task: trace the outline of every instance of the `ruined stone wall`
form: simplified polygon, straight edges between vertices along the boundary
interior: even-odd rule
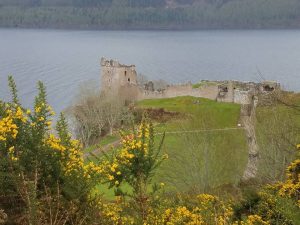
[[[227,82],[222,82],[218,87],[218,92],[217,101],[220,102],[234,102],[234,89],[235,87],[233,82],[231,81],[225,81]]]
[[[181,96],[189,96],[200,97],[218,101],[221,102],[230,102],[245,105],[250,104],[254,97],[262,93],[265,95],[274,90],[280,89],[280,84],[271,81],[259,83],[234,81],[215,81],[211,82],[207,81],[202,81],[201,86],[197,88],[193,88],[192,84],[190,83],[178,85],[172,85],[168,86],[163,90],[154,90],[152,82],[151,88],[147,87],[143,88],[139,87],[137,81],[137,74],[134,65],[124,65],[114,60],[108,60],[102,57],[101,61],[102,87],[102,91],[108,90],[113,91],[116,95],[130,101],[135,101],[145,99],[170,98]]]
[[[208,98],[206,99],[216,100],[218,95],[218,85],[211,85],[209,86],[205,86],[201,87],[198,89],[199,97]]]
[[[212,100],[216,100],[217,99],[218,91],[218,85],[203,86],[199,88],[194,88],[193,89],[192,84],[185,84],[183,85],[176,85],[168,86],[165,90],[161,91],[153,91],[141,90],[140,94],[139,99],[148,99],[165,98],[169,98],[181,96],[189,96],[207,98]]]
[[[121,86],[118,91],[118,93],[119,97],[125,100],[130,101],[135,101],[142,100],[142,91],[138,86],[134,85],[126,84],[128,85]]]
[[[250,104],[251,102],[251,96],[249,91],[245,91],[236,89],[234,91],[234,98],[233,102],[239,104]]]
[[[191,95],[193,91],[193,89],[192,84],[185,84],[183,85],[174,85],[168,86],[164,92],[165,92],[165,96],[168,98],[174,97],[181,96]]]

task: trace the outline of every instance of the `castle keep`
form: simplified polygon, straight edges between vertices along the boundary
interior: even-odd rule
[[[135,65],[125,65],[121,64],[117,61],[111,60],[106,60],[105,58],[101,58],[101,64],[102,82],[102,86],[103,90],[108,89],[118,90],[120,87],[125,86],[132,85],[137,86],[137,74],[135,69]]]
[[[275,90],[280,89],[280,84],[271,81],[259,83],[234,81],[201,81],[196,87],[192,85],[192,83],[173,85],[169,85],[162,89],[156,89],[151,81],[143,86],[139,85],[137,79],[137,74],[135,69],[135,65],[124,65],[114,60],[108,60],[102,57],[101,62],[102,90],[105,91],[111,91],[115,94],[121,96],[127,100],[135,101],[144,99],[167,98],[182,96],[188,96],[201,97],[222,102],[229,102],[246,105],[248,104],[252,104],[254,98],[261,94],[267,94]]]

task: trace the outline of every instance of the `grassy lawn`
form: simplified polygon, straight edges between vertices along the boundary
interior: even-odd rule
[[[154,121],[156,133],[172,132],[176,131],[180,133],[166,133],[165,140],[162,153],[167,153],[169,157],[158,170],[152,182],[165,182],[167,191],[189,191],[194,188],[199,192],[224,185],[238,183],[246,166],[248,151],[244,131],[240,129],[234,130],[218,130],[209,131],[213,129],[236,128],[239,122],[240,106],[236,104],[228,103],[219,103],[207,99],[191,97],[175,97],[177,98],[145,100],[138,102],[137,106],[141,108],[164,108],[166,111],[179,112],[180,116],[163,123],[158,121]],[[99,190],[107,199],[114,199],[114,191],[105,185],[99,185]],[[160,133],[155,136],[157,144],[162,136]],[[187,131],[194,131],[197,130],[205,130],[200,132],[190,133],[181,133]],[[122,189],[129,190],[126,185]]]
[[[240,180],[247,162],[247,147],[244,130],[228,130],[208,131],[212,129],[236,128],[239,121],[240,105],[229,103],[219,103],[207,99],[191,97],[175,97],[177,98],[162,99],[144,100],[138,103],[138,106],[144,108],[163,108],[169,111],[181,112],[184,116],[179,119],[174,119],[164,123],[157,123],[155,127],[157,132],[161,132],[180,131],[176,134],[166,134],[163,152],[169,154],[169,159],[164,163],[158,172],[155,181],[167,183],[168,190],[174,190],[187,191],[192,188],[198,191],[203,191],[226,184],[235,184]],[[186,131],[193,131],[195,130],[205,130],[193,133],[183,133]],[[158,134],[157,139],[160,139]]]
[[[110,200],[114,200],[115,198],[115,193],[113,188],[111,189],[109,189],[109,185],[107,184],[100,184],[98,185],[97,186],[95,192],[97,192],[103,195],[106,199]],[[121,185],[120,188],[121,188],[123,192],[130,194],[132,194],[132,191],[129,185],[125,184]]]
[[[236,104],[230,103],[220,103],[207,99],[185,96],[187,97],[180,97],[164,99],[158,99],[144,100],[139,102],[138,106],[142,108],[163,108],[166,110],[171,111],[180,112],[186,115],[187,120],[185,121],[190,121],[190,115],[194,119],[201,120],[205,120],[209,119],[209,128],[219,128],[236,127],[239,118],[240,106]],[[184,121],[180,120],[179,122],[181,123]],[[171,126],[174,121],[172,121]]]
[[[259,177],[264,180],[271,182],[285,179],[285,169],[291,161],[295,158],[296,150],[296,146],[300,141],[300,134],[299,130],[300,126],[300,111],[284,105],[277,105],[275,106],[262,106],[257,108],[256,115],[257,119],[256,130],[256,134],[260,150]],[[300,101],[296,103],[299,105]]]
[[[156,136],[155,136],[157,144],[162,136],[162,132],[166,132],[165,140],[162,153],[167,153],[169,157],[158,170],[152,182],[164,182],[166,191],[187,191],[208,192],[212,189],[217,189],[224,185],[234,185],[238,184],[246,166],[248,158],[248,149],[244,130],[238,129],[226,130],[226,128],[236,128],[239,122],[240,110],[240,105],[229,103],[220,103],[206,99],[191,97],[176,97],[176,98],[144,100],[137,103],[137,107],[144,108],[163,108],[167,111],[177,112],[181,115],[170,119],[166,122],[154,121]],[[257,137],[260,150],[259,176],[263,179],[278,179],[283,178],[286,165],[293,157],[293,144],[299,142],[300,138],[299,134],[300,120],[300,116],[295,111],[283,106],[278,106],[274,107],[257,107]],[[109,199],[114,199],[114,191],[105,185],[99,185],[99,190],[103,195]],[[104,144],[113,142],[118,137],[108,137],[100,143]],[[124,190],[130,191],[128,186],[122,185]],[[285,149],[291,149],[292,152],[282,151],[283,147]],[[290,133],[292,126],[295,126],[294,132]],[[167,133],[175,131],[179,133]],[[286,142],[286,138],[289,138],[289,142]]]

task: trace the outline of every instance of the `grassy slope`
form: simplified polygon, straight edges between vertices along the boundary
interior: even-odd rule
[[[166,134],[166,138],[163,151],[169,153],[169,158],[157,172],[154,182],[162,182],[166,183],[166,191],[194,191],[199,192],[203,191],[210,192],[209,188],[221,187],[214,190],[214,194],[220,193],[238,195],[237,193],[233,193],[234,189],[227,185],[237,184],[243,172],[247,162],[248,153],[245,135],[243,130],[231,130],[229,131],[220,131],[179,134]],[[299,134],[300,120],[299,111],[292,110],[282,105],[273,107],[258,107],[257,112],[257,134],[260,147],[260,153],[259,174],[266,181],[271,178],[280,179],[279,175],[284,173],[287,163],[292,159],[294,155],[286,152],[287,149],[292,149],[294,144],[299,142],[300,138]],[[184,116],[169,121],[165,123],[155,123],[155,132],[174,131],[236,127],[239,117],[240,106],[235,104],[227,103],[218,103],[205,99],[190,97],[176,97],[178,98],[145,100],[138,103],[138,107],[147,108],[164,108],[165,110],[181,112]],[[105,185],[99,185],[98,190],[103,193],[106,198],[110,199],[114,199],[114,191]],[[288,160],[284,164],[279,161],[279,164],[272,164],[274,157]],[[296,143],[291,143],[284,146],[281,144],[286,142],[286,136]],[[294,133],[290,133],[291,124],[296,126]],[[130,192],[128,185],[123,185],[123,189]],[[292,215],[291,218],[295,217],[294,221],[298,221],[299,215]],[[295,104],[300,105],[300,95],[299,100]],[[272,137],[279,135],[282,139]],[[162,136],[157,135],[157,140]],[[285,151],[281,151],[283,147]],[[197,102],[200,104],[193,104]]]
[[[218,131],[191,133],[166,134],[165,142],[163,151],[169,154],[169,158],[157,172],[154,182],[165,182],[168,190],[179,190],[187,191],[194,187],[198,191],[207,191],[210,187],[214,188],[226,184],[235,184],[239,181],[247,162],[247,148],[245,135],[243,130],[229,130],[225,131]],[[260,148],[260,159],[259,170],[260,176],[267,181],[272,178],[278,179],[283,178],[286,165],[293,157],[293,153],[285,151],[290,148],[293,152],[293,144],[298,143],[300,138],[299,133],[300,121],[299,112],[290,109],[282,105],[273,107],[258,107],[257,112],[257,135]],[[219,103],[205,99],[190,97],[176,97],[178,98],[143,100],[136,105],[142,108],[163,108],[169,111],[181,112],[183,116],[178,117],[165,123],[155,122],[155,131],[158,133],[164,132],[217,129],[236,127],[239,119],[240,106],[232,103]],[[104,185],[100,185],[99,190],[104,191],[104,195],[109,198],[114,198],[113,190],[108,190]],[[287,160],[284,164],[279,161],[279,164],[272,164],[274,157]],[[290,127],[295,125],[294,133],[290,133]],[[286,143],[286,136],[293,142]],[[124,186],[124,190],[128,190],[128,186]],[[295,104],[300,105],[300,99]],[[157,135],[158,140],[162,135]],[[287,149],[282,152],[282,148]],[[283,176],[278,178],[278,174]]]
[[[163,151],[163,153],[168,153],[169,159],[164,162],[154,178],[154,182],[162,182],[166,183],[166,191],[189,191],[194,188],[198,192],[207,191],[209,187],[215,187],[226,184],[235,184],[239,181],[247,162],[247,148],[244,131],[242,130],[226,130],[224,131],[209,131],[194,133],[190,133],[166,134]],[[228,128],[236,128],[239,120],[240,105],[229,103],[220,103],[202,98],[188,97],[175,97],[177,98],[144,100],[136,105],[141,108],[163,108],[168,111],[180,112],[182,116],[164,123],[155,122],[155,133],[179,131],[204,130]],[[113,199],[114,193],[113,189],[108,189],[106,185],[99,185],[98,190],[104,194],[108,199]],[[156,137],[158,144],[161,135],[157,134]],[[122,187],[125,191],[130,191],[126,185]]]
[[[299,129],[300,125],[300,108],[293,109],[284,105],[277,105],[275,106],[262,106],[257,108],[256,117],[257,117],[256,130],[256,134],[260,150],[259,176],[265,181],[273,182],[275,180],[283,180],[285,177],[285,169],[290,162],[295,158],[295,146],[299,143],[300,137]],[[294,95],[293,98],[294,102],[293,104],[300,106],[300,96]]]
[[[234,184],[238,182],[242,174],[247,162],[247,149],[245,137],[243,130],[227,130],[223,131],[211,131],[192,133],[166,134],[164,152],[168,153],[169,158],[158,172],[158,176],[154,179],[159,182],[166,182],[169,189],[173,189],[187,191],[192,188],[202,191],[206,190],[210,187],[215,187],[225,184]],[[138,103],[138,107],[149,108],[163,108],[169,111],[175,111],[184,113],[185,117],[181,119],[172,120],[164,124],[156,124],[156,132],[203,130],[229,128],[236,128],[238,123],[239,118],[240,106],[232,103],[219,103],[206,99],[191,97],[178,97],[176,98],[162,99],[144,100]]]

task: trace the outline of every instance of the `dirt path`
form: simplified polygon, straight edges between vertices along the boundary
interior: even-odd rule
[[[208,132],[223,131],[236,130],[245,129],[242,127],[234,127],[232,128],[226,128],[210,129],[202,129],[198,130],[182,131],[173,131],[165,132],[165,134],[174,134],[191,133],[195,133]],[[161,135],[164,133],[157,133],[154,135]]]
[[[175,134],[192,133],[209,132],[222,131],[226,131],[235,130],[246,129],[242,127],[234,127],[232,128],[228,128],[210,129],[201,129],[197,130],[181,131],[173,131],[165,132],[166,135],[167,134]],[[85,159],[89,157],[89,156],[98,155],[103,151],[105,152],[106,151],[110,150],[111,148],[115,148],[120,146],[121,144],[121,140],[117,140],[113,142],[102,147],[103,148],[98,148],[90,152],[85,153],[84,156]],[[160,135],[165,134],[163,133],[155,133],[155,135]]]
[[[241,108],[241,121],[246,133],[247,140],[248,144],[248,162],[242,178],[242,180],[248,180],[252,178],[256,177],[257,171],[259,153],[259,149],[257,144],[255,128],[255,120],[256,116],[255,114],[256,108],[256,104],[255,100],[249,105],[242,105]]]
[[[121,142],[121,140],[117,140],[100,148],[96,148],[96,149],[90,152],[88,152],[83,155],[84,159],[88,158],[90,156],[96,155],[96,156],[100,154],[100,153],[104,151],[105,152],[111,149],[111,148],[115,148],[119,146],[120,146]]]

